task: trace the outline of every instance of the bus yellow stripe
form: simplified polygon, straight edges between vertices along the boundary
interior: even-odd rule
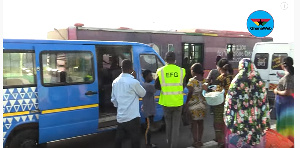
[[[87,105],[79,106],[64,108],[56,109],[46,110],[42,111],[42,114],[45,114],[58,112],[69,111],[73,110],[84,109],[89,108],[98,107],[98,104],[90,104],[92,105]]]
[[[3,117],[15,116],[22,115],[29,114],[29,111],[25,111],[21,112],[17,112],[9,113],[5,113],[4,112]]]

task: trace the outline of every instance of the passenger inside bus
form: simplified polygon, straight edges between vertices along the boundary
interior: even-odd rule
[[[111,74],[111,81],[112,81],[119,76],[122,72],[121,67],[119,65],[119,57],[117,56],[112,56],[111,59],[111,65],[109,70]]]
[[[103,127],[111,125],[116,124],[116,115],[117,111],[115,107],[113,105],[110,100],[111,99],[112,83],[115,78],[116,78],[122,73],[120,64],[123,59],[131,59],[130,49],[125,46],[96,46],[96,49],[98,70],[99,102],[99,115],[102,123],[98,125],[102,127]]]

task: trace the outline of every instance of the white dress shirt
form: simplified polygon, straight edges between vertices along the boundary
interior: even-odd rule
[[[111,101],[117,109],[117,122],[120,123],[127,122],[137,117],[140,117],[139,106],[139,99],[140,97],[144,97],[146,93],[145,89],[141,86],[140,82],[137,80],[131,75],[126,73],[122,73],[114,80],[112,84],[112,88]]]

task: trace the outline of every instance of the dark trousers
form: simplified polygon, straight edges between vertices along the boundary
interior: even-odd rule
[[[182,106],[178,107],[166,107],[164,105],[163,109],[164,111],[164,115],[166,126],[166,134],[168,146],[168,148],[177,148],[178,143],[179,139],[179,133],[181,118],[182,110]]]
[[[147,145],[151,144],[151,140],[150,142],[151,138],[151,134],[150,127],[151,125],[154,121],[154,116],[150,116],[146,118],[147,126],[145,133],[145,139],[146,145]]]
[[[140,117],[135,118],[127,122],[122,123],[118,123],[118,127],[117,127],[115,143],[115,148],[122,148],[122,142],[125,136],[125,135],[130,137],[131,141],[131,148],[140,148],[141,143],[140,142]]]

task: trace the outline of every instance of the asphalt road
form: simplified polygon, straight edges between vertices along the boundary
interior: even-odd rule
[[[109,131],[105,132],[82,137],[58,141],[56,142],[52,142],[48,143],[47,148],[113,148],[115,135],[116,134],[115,130],[111,130],[113,131]],[[213,116],[208,113],[204,120],[204,132],[202,141],[204,144],[203,148],[212,148],[216,147],[216,143],[211,140],[214,138],[213,120]],[[178,148],[185,148],[190,147],[193,141],[192,139],[192,135],[190,131],[190,126],[181,126],[180,131],[180,135],[179,144]],[[165,133],[164,131],[161,131],[153,133],[152,138],[152,143],[153,143],[157,144],[159,148],[163,148],[167,147],[167,144],[165,138]],[[130,140],[126,139],[123,144],[123,148],[130,148]],[[142,148],[144,148],[145,147],[144,142],[145,144],[144,136],[142,133],[141,136]],[[274,126],[275,120],[272,120],[270,124]]]

